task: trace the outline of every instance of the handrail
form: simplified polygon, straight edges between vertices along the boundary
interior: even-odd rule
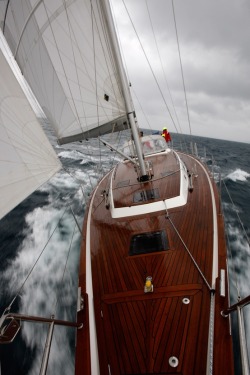
[[[35,316],[28,315],[24,315],[13,313],[9,313],[4,316],[4,319],[15,319],[27,321],[32,321],[42,323],[52,323],[52,322],[56,325],[60,325],[78,328],[79,330],[82,326],[82,323],[73,322],[62,320],[54,319],[52,315],[52,318],[46,318]]]
[[[45,318],[36,316],[24,315],[12,313],[4,313],[0,318],[0,344],[4,344],[11,343],[14,339],[21,327],[20,322],[22,321],[26,321],[38,323],[47,323],[55,325],[59,325],[71,327],[79,329],[83,328],[83,323],[79,322],[73,322],[55,319],[53,315],[49,318]]]
[[[231,312],[236,311],[238,307],[242,308],[246,305],[250,303],[250,295],[248,296],[243,299],[239,301],[235,304],[231,306],[227,309],[222,311],[221,314],[222,316],[227,317]]]
[[[40,323],[49,323],[49,330],[47,336],[40,371],[40,375],[45,375],[46,373],[49,359],[51,344],[53,336],[54,326],[57,325],[61,325],[75,328],[80,329],[84,326],[82,323],[54,319],[54,315],[51,316],[51,318],[46,318],[28,315],[25,315],[13,313],[8,313],[2,315],[0,319],[0,343],[3,344],[11,343],[20,329],[21,325],[20,326],[20,321],[26,321]],[[10,323],[4,326],[4,323],[10,319]]]
[[[244,307],[250,303],[250,295],[231,306],[227,309],[222,311],[221,314],[223,317],[227,317],[231,312],[237,311],[238,319],[238,325],[239,337],[240,349],[241,357],[242,373],[244,375],[249,375],[249,367],[248,354],[247,347],[245,330],[244,323],[244,319],[242,315],[242,311],[241,311]]]

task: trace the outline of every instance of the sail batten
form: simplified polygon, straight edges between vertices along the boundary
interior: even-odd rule
[[[114,131],[110,124],[126,115],[125,103],[122,92],[121,85],[112,50],[107,33],[107,29],[100,0],[56,0],[52,1],[48,0],[35,1],[29,0],[28,1],[10,2],[5,20],[5,36],[19,65],[22,72],[33,91],[44,112],[54,127],[59,143],[64,143],[75,139],[82,139],[104,134],[109,131]],[[0,10],[0,20],[3,24],[6,9],[2,6]],[[119,130],[118,125],[115,129]]]

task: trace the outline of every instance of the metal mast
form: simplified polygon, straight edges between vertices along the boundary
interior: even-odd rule
[[[141,176],[141,180],[148,180],[142,151],[141,144],[137,128],[134,117],[134,110],[132,104],[132,100],[129,88],[128,82],[124,68],[120,50],[115,28],[112,14],[110,6],[109,0],[103,0],[103,9],[104,9],[111,43],[112,43],[113,50],[116,60],[118,71],[121,81],[123,93],[125,99],[125,103],[127,114],[131,128],[134,141],[135,145],[136,152],[140,168]]]

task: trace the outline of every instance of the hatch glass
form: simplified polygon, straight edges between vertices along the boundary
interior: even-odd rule
[[[169,245],[166,233],[165,231],[156,231],[154,232],[148,232],[135,235],[131,238],[130,248],[129,253],[129,255],[137,255],[151,253],[156,252],[165,251],[169,249]]]

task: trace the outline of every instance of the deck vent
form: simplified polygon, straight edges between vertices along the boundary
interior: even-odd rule
[[[157,189],[152,189],[148,190],[143,190],[139,191],[134,194],[133,202],[136,203],[138,203],[148,201],[154,199],[159,199],[160,195],[159,194],[159,190]]]
[[[131,240],[130,247],[129,255],[136,255],[165,251],[169,249],[169,246],[167,236],[165,231],[157,231],[155,232],[150,232],[138,234],[133,236]]]

